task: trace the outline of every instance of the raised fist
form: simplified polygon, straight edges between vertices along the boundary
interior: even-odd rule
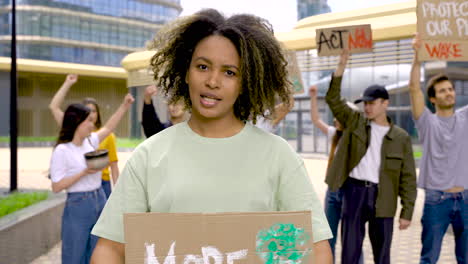
[[[78,75],[74,74],[68,74],[66,77],[66,78],[65,82],[71,85],[72,85],[77,82],[78,78]]]

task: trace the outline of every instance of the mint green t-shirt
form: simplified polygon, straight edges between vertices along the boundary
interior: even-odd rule
[[[241,131],[232,137],[224,138],[205,138],[192,131],[188,124],[184,122],[166,129],[140,144],[129,159],[98,221],[91,232],[97,236],[124,243],[123,214],[131,212],[198,213],[230,212],[283,211],[295,211],[308,210],[312,211],[312,222],[314,242],[332,238],[332,234],[320,203],[310,181],[302,159],[285,140],[247,123]]]

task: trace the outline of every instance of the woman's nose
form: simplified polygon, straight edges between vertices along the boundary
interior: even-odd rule
[[[214,89],[219,87],[219,73],[214,71],[213,72],[212,71],[208,77],[207,84],[210,88]]]

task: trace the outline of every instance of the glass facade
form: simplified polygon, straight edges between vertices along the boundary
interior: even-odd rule
[[[180,0],[149,1],[145,0],[17,0],[17,35],[18,57],[109,66],[119,66],[122,58],[129,53],[144,47],[147,41],[151,40],[162,24],[169,22],[181,14]],[[8,7],[10,0],[0,0],[0,36],[10,36],[11,8]],[[10,56],[9,44],[11,39],[7,37],[0,41],[0,56]]]
[[[320,14],[325,13],[331,12],[331,9],[327,3],[327,0],[297,0],[297,8],[298,20],[311,16]]]

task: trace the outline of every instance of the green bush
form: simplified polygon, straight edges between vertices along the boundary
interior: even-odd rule
[[[136,148],[139,144],[145,140],[145,138],[137,139],[139,138],[117,138],[116,141],[117,147],[120,148]]]
[[[139,144],[145,140],[145,138],[137,139],[139,138],[117,138],[116,143],[117,141],[117,147],[120,148],[134,148],[139,145]],[[26,142],[53,142],[55,143],[57,139],[56,137],[18,137],[18,141],[19,143]],[[11,138],[4,136],[0,137],[0,143],[9,143],[10,139]]]
[[[16,192],[9,195],[0,198],[0,218],[6,215],[26,207],[48,198],[48,192]]]

